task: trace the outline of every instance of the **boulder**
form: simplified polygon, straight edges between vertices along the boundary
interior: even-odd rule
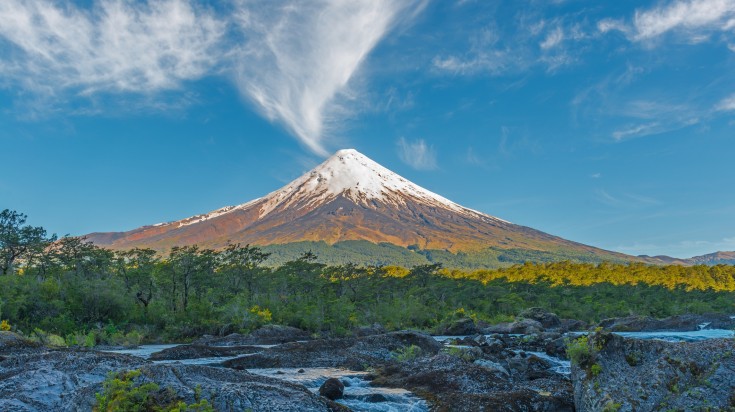
[[[589,359],[582,365],[573,363],[571,376],[574,387],[575,404],[578,412],[613,410],[621,412],[671,410],[681,411],[700,410],[704,404],[711,410],[730,410],[735,393],[735,339],[719,339],[690,343],[676,343],[653,340],[628,339],[608,333],[598,333],[590,337],[588,347]]]
[[[101,384],[110,372],[122,370],[138,369],[146,363],[143,359],[131,356],[90,351],[55,350],[10,356],[0,363],[0,411],[66,411],[91,410],[95,399],[94,394],[101,390]]]
[[[181,345],[165,349],[161,351],[153,353],[149,358],[151,360],[179,360],[205,358],[229,357],[260,352],[264,348],[251,346],[229,346],[225,347],[201,345]]]
[[[529,319],[537,321],[541,324],[544,329],[555,329],[560,328],[562,324],[559,318],[556,314],[549,312],[541,308],[536,307],[530,308],[523,311],[519,314],[519,318]]]
[[[324,397],[331,400],[335,400],[343,398],[344,394],[344,385],[339,379],[335,378],[329,378],[320,386],[319,390],[319,394]]]
[[[478,333],[478,330],[474,321],[470,318],[462,318],[457,320],[451,321],[449,324],[445,325],[437,330],[437,335],[456,336],[460,336],[473,335]]]
[[[560,376],[552,379],[546,378],[529,381],[511,379],[503,366],[496,362],[481,360],[469,362],[448,354],[441,353],[431,358],[422,358],[409,362],[387,365],[377,369],[375,378],[372,383],[376,385],[404,388],[428,400],[432,410],[449,411],[573,411],[573,399],[571,391],[571,385]]]
[[[283,412],[300,411],[321,411],[326,412],[332,410],[329,402],[317,396],[301,385],[287,382],[282,380],[224,368],[219,368],[196,365],[167,364],[163,365],[149,365],[141,369],[143,382],[155,382],[162,388],[171,388],[179,398],[188,403],[196,403],[198,391],[202,399],[207,399],[216,411],[279,411]]]
[[[707,314],[703,315],[687,314],[660,319],[641,316],[631,316],[627,317],[606,319],[600,322],[598,326],[610,331],[627,332],[672,331],[695,331],[703,329],[731,329],[735,328],[735,320],[728,315],[720,314]]]
[[[41,348],[41,345],[25,338],[13,332],[7,331],[0,331],[0,354],[17,354],[21,352],[35,351]]]
[[[276,325],[266,325],[246,335],[236,333],[221,337],[217,337],[209,335],[205,335],[192,343],[198,345],[219,346],[236,346],[259,345],[275,345],[290,342],[302,341],[312,339],[309,333],[300,329],[288,326]]]
[[[326,339],[321,339],[304,342],[293,342],[266,349],[259,353],[223,362],[224,366],[238,369],[261,368],[298,367],[340,367],[348,369],[361,371],[370,366],[380,365],[393,360],[397,351],[413,345],[419,347],[421,356],[430,356],[435,354],[442,348],[441,344],[428,335],[421,333],[409,331],[402,331],[356,338]]]
[[[188,403],[196,403],[198,397],[208,400],[216,410],[238,410],[294,412],[299,411],[322,411],[341,410],[339,406],[312,393],[303,386],[276,379],[223,368],[175,364],[153,364],[140,358],[132,356],[91,351],[67,350],[53,350],[9,356],[0,363],[0,410],[12,412],[28,411],[41,412],[90,411],[96,402],[95,394],[103,391],[102,383],[111,372],[141,370],[141,375],[136,379],[138,383],[155,382],[162,390],[154,396],[164,396],[167,401],[182,400]]]
[[[362,337],[366,336],[377,335],[386,333],[385,329],[382,325],[378,323],[374,323],[373,325],[367,326],[358,327],[353,330],[353,336],[358,337]]]
[[[572,319],[560,319],[561,325],[558,329],[562,332],[585,331],[590,327],[586,322],[580,320]]]
[[[485,327],[482,332],[485,334],[528,334],[541,333],[544,329],[541,323],[532,319],[523,319],[509,323],[501,323]]]
[[[566,352],[567,346],[567,337],[560,337],[559,338],[547,341],[544,350],[545,353],[551,356],[563,359],[567,358]]]

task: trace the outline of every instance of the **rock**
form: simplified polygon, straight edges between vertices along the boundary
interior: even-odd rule
[[[493,372],[496,372],[505,375],[506,377],[510,377],[510,373],[501,365],[495,362],[489,360],[483,359],[479,359],[472,362],[476,365],[480,366]]]
[[[543,331],[543,325],[539,322],[535,320],[529,319],[522,319],[522,320],[514,322],[510,325],[509,329],[509,333],[514,334],[530,334],[539,333]]]
[[[378,323],[374,323],[373,325],[369,326],[358,327],[353,330],[353,336],[357,337],[361,337],[382,334],[386,333],[385,329],[382,325]]]
[[[398,387],[410,390],[430,402],[431,410],[449,411],[573,411],[573,400],[570,383],[560,376],[529,381],[513,380],[501,371],[505,368],[498,364],[483,361],[467,362],[455,356],[441,353],[433,357],[417,359],[411,362],[387,365],[376,369],[376,375],[371,384],[382,386]]]
[[[632,332],[647,331],[694,331],[702,329],[731,329],[735,328],[735,320],[728,315],[720,314],[708,314],[704,315],[684,314],[661,319],[657,319],[650,317],[634,316],[606,319],[600,322],[598,326],[610,331],[628,331]]]
[[[556,338],[558,339],[549,340],[546,344],[544,348],[544,352],[549,355],[555,357],[563,359],[567,358],[566,352],[567,344],[567,338],[563,337]]]
[[[289,411],[319,411],[342,410],[340,406],[315,395],[303,386],[276,379],[223,368],[175,364],[153,364],[138,357],[93,351],[56,350],[11,356],[0,363],[0,410],[9,412],[24,411],[44,412],[91,411],[95,402],[95,394],[103,390],[102,383],[110,372],[141,370],[141,375],[137,379],[139,383],[155,382],[161,389],[170,387],[171,391],[162,391],[156,395],[165,396],[167,401],[180,399],[188,403],[194,403],[199,393],[212,404],[216,410]]]
[[[395,351],[414,345],[420,348],[421,356],[431,356],[436,354],[443,346],[428,335],[416,332],[403,331],[357,338],[327,339],[322,339],[303,342],[293,342],[266,349],[262,352],[228,361],[223,363],[227,367],[238,369],[260,368],[297,367],[340,367],[360,371],[369,366],[379,365],[394,360]]]
[[[538,321],[544,329],[553,329],[560,328],[562,324],[559,318],[556,314],[549,312],[541,308],[536,307],[530,308],[523,311],[519,314],[519,317]]]
[[[254,353],[262,351],[263,348],[251,346],[232,346],[224,347],[200,345],[191,344],[193,345],[182,345],[170,348],[151,354],[150,360],[176,360],[219,357],[228,357]]]
[[[456,336],[460,336],[473,335],[478,333],[478,330],[476,326],[474,321],[470,318],[460,318],[462,319],[455,320],[441,328],[437,330],[437,335]]]
[[[570,319],[561,319],[560,322],[561,322],[560,331],[563,332],[582,331],[586,331],[590,326],[585,322],[580,320]]]
[[[66,411],[91,410],[95,399],[93,395],[101,389],[101,384],[112,371],[137,369],[146,364],[144,360],[131,356],[90,351],[53,350],[13,356],[0,363],[0,411]]]
[[[41,345],[25,338],[13,332],[7,331],[0,331],[0,354],[16,354],[23,352],[35,351],[40,349]]]
[[[329,378],[320,386],[319,390],[319,394],[331,400],[335,400],[343,398],[344,392],[344,385],[339,379],[335,378]]]
[[[206,335],[192,343],[196,345],[223,346],[269,345],[308,340],[312,339],[309,333],[300,329],[287,326],[275,325],[266,325],[247,335],[234,333],[223,337],[215,337],[210,335]]]
[[[484,328],[484,334],[528,334],[541,333],[544,329],[541,323],[532,319],[523,319],[510,323],[501,323]]]
[[[546,360],[542,359],[535,355],[528,355],[522,352],[517,356],[508,360],[508,366],[512,376],[518,379],[527,380],[533,380],[541,378],[554,377],[555,373],[549,369],[552,367],[551,363]]]
[[[622,412],[664,410],[701,410],[704,404],[711,410],[729,410],[732,406],[735,384],[735,339],[716,339],[691,343],[676,343],[653,340],[643,340],[627,339],[607,333],[598,333],[590,338],[589,348],[600,347],[599,352],[592,350],[591,360],[582,366],[574,364],[572,370],[575,404],[578,412],[613,410]]]

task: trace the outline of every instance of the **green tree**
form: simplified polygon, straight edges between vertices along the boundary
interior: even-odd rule
[[[14,266],[18,261],[29,260],[38,255],[52,242],[56,239],[55,236],[48,236],[46,230],[42,227],[34,227],[29,225],[25,225],[27,219],[27,215],[6,209],[0,212],[0,270],[4,276],[10,273]]]

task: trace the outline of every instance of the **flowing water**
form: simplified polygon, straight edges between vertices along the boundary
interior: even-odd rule
[[[366,378],[367,372],[357,372],[335,368],[280,368],[278,369],[247,369],[251,373],[276,378],[303,385],[314,393],[318,393],[319,387],[329,378],[337,378],[345,385],[344,398],[338,402],[358,412],[418,412],[429,411],[426,402],[404,389],[378,387],[372,386]],[[147,359],[154,353],[177,346],[175,343],[167,345],[143,345],[130,349],[104,350],[106,352],[131,355]],[[216,366],[227,360],[247,355],[238,356],[154,361],[154,363],[179,363],[191,365],[205,365]],[[276,345],[252,345],[254,346],[271,347]]]
[[[409,411],[413,412],[428,411],[427,403],[408,391],[401,389],[378,387],[371,386],[366,379],[367,372],[357,372],[334,368],[280,368],[276,369],[247,369],[251,373],[276,378],[303,385],[316,394],[320,386],[329,378],[337,378],[345,385],[344,398],[337,401],[355,411],[379,412]]]
[[[345,398],[338,401],[355,411],[374,412],[416,412],[429,411],[426,402],[406,390],[371,386],[366,372],[357,372],[334,368],[281,368],[277,369],[247,369],[251,373],[276,378],[303,385],[316,394],[320,386],[329,378],[338,378],[345,386]],[[615,332],[621,336],[637,339],[657,339],[676,342],[695,342],[710,339],[735,337],[735,331],[714,329],[682,332]],[[106,350],[108,352],[132,355],[147,359],[155,352],[178,346],[174,344],[167,345],[142,345],[134,349]],[[552,371],[568,376],[571,369],[570,362],[541,352],[528,352],[550,362]],[[157,363],[170,363],[179,362],[183,364],[204,365],[218,365],[227,360],[240,356],[230,357],[200,358],[195,359],[154,361]],[[447,344],[449,339],[463,338],[466,336],[434,336],[436,340],[448,346],[459,346]],[[568,336],[577,336],[587,332],[568,333]],[[268,348],[276,345],[253,345]]]

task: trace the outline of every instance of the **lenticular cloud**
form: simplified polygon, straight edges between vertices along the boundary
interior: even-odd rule
[[[323,144],[325,132],[346,112],[338,97],[346,96],[349,83],[369,53],[397,22],[410,17],[422,9],[425,0],[407,0],[399,2],[387,0],[317,0],[306,2],[291,0],[234,0],[216,11],[191,0],[150,0],[146,1],[96,0],[90,8],[49,0],[0,0],[0,85],[63,102],[66,95],[89,96],[99,93],[129,93],[155,96],[160,92],[183,89],[187,81],[195,81],[207,76],[225,74],[233,77],[239,90],[268,119],[282,124],[314,153],[326,154]]]
[[[399,2],[384,0],[360,0],[356,1],[324,0],[315,2],[258,2],[258,7],[244,7],[237,17],[237,22],[246,40],[245,46],[240,49],[237,70],[237,83],[242,93],[257,106],[269,120],[281,122],[307,146],[316,153],[326,155],[322,142],[325,131],[343,108],[337,102],[367,55],[398,20],[421,8],[421,3],[411,1]]]

